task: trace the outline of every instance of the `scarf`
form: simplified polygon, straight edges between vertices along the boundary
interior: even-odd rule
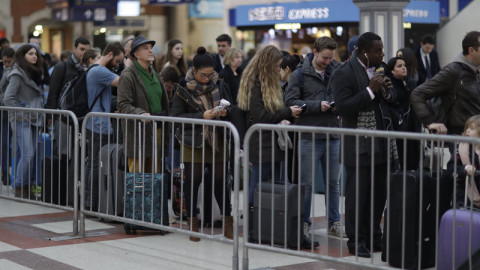
[[[369,79],[367,74],[365,70],[358,61],[357,55],[357,51],[355,50],[350,60],[351,66],[352,66],[357,83],[359,89],[366,89],[369,84]],[[376,130],[376,122],[374,110],[372,106],[370,106],[365,110],[359,112],[357,122],[357,129]]]
[[[215,72],[212,79],[205,85],[197,83],[194,77],[192,67],[187,72],[185,79],[186,83],[187,89],[191,95],[195,103],[205,110],[209,110],[219,105],[221,98],[220,91],[216,84],[219,78],[217,73]],[[218,139],[214,140],[213,136],[213,132],[211,127],[207,126],[205,129],[205,137],[208,143],[213,147],[215,142],[215,149],[217,153],[219,151],[218,144]],[[215,133],[217,138],[219,133]]]

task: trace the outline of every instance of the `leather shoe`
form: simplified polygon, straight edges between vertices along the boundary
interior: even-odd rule
[[[356,251],[354,248],[348,248],[350,254],[355,255],[359,257],[369,258],[371,257],[370,250],[364,245],[360,245],[356,247]]]
[[[309,237],[308,238],[305,234],[303,237],[303,240],[302,249],[311,249],[312,247],[312,242]],[[313,243],[313,247],[315,248],[319,246],[319,242],[314,240]]]

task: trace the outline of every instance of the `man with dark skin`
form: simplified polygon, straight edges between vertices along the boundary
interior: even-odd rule
[[[370,258],[371,251],[382,251],[382,232],[380,224],[386,200],[387,158],[387,143],[385,139],[375,138],[373,142],[371,137],[345,136],[342,149],[349,149],[343,153],[344,161],[348,176],[345,189],[345,229],[349,239],[347,243],[349,252],[353,255]],[[341,127],[368,130],[386,130],[388,125],[385,119],[388,108],[384,100],[389,98],[389,91],[392,87],[391,81],[381,73],[381,68],[386,66],[382,61],[384,56],[383,49],[383,42],[379,36],[367,31],[358,38],[357,47],[353,53],[349,62],[338,68],[330,80],[329,89],[333,94],[337,110],[342,120]],[[370,231],[373,226],[373,244],[371,240]],[[372,153],[372,143],[375,148]],[[373,213],[373,223],[370,221]]]

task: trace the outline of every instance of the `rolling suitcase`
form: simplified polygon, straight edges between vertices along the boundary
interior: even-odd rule
[[[250,228],[252,240],[255,242],[266,243],[272,243],[276,245],[285,246],[295,249],[303,244],[304,229],[303,226],[304,219],[303,210],[303,192],[300,192],[299,198],[299,185],[287,183],[277,182],[273,183],[269,182],[263,182],[256,187],[254,195],[254,201],[253,216],[249,216],[249,219],[254,219],[251,223],[254,228]],[[273,225],[273,233],[272,230],[272,223]]]
[[[99,202],[100,204],[99,209],[100,213],[103,213],[111,215],[123,216],[124,206],[125,167],[125,157],[123,144],[107,144],[101,148],[99,156],[100,156],[100,174],[101,176],[99,180]]]
[[[161,173],[145,173],[139,172],[137,173],[127,173],[125,181],[125,217],[130,219],[168,226],[169,225],[168,204],[168,184]],[[130,234],[134,233],[138,230],[152,230],[152,229],[134,224],[124,223],[125,233]],[[139,162],[139,167],[142,168],[142,157],[140,147],[138,156]],[[165,231],[159,230],[160,234],[164,235]],[[139,123],[139,132],[141,129],[141,123]],[[141,140],[139,140],[139,145],[141,146]],[[153,128],[154,132],[156,132],[156,128]],[[153,137],[156,138],[156,133]],[[139,137],[141,138],[141,131]],[[154,162],[156,165],[156,160]]]
[[[471,209],[467,202],[467,181],[469,181],[469,177],[467,177],[465,185],[465,200],[464,205],[469,207],[457,209],[455,213],[453,209],[447,211],[442,217],[439,230],[438,251],[438,255],[437,266],[439,270],[457,269],[466,261],[467,269],[468,269],[470,253],[473,257],[474,252],[480,248],[480,211],[473,209]],[[452,241],[455,234],[455,242]]]
[[[43,183],[42,192],[43,201],[47,203],[55,204],[59,205],[66,206],[70,198],[66,198],[73,195],[74,186],[73,177],[71,180],[68,176],[68,170],[69,160],[63,156],[59,159],[57,158],[45,157],[42,162],[41,167],[44,171],[42,175],[44,175],[42,182]],[[70,188],[73,192],[68,192]],[[72,166],[69,170],[73,170]]]
[[[421,249],[421,268],[427,268],[435,265],[435,256],[436,210],[435,197],[436,185],[436,177],[429,172],[425,172],[417,170],[408,170],[404,176],[403,171],[392,173],[390,179],[390,199],[387,203],[387,209],[385,212],[385,217],[383,239],[382,261],[387,261],[390,265],[394,267],[410,269],[418,267],[418,259],[419,249]],[[420,213],[420,188],[422,183],[423,185],[423,201]],[[422,218],[422,234],[419,236],[420,215]],[[420,172],[423,172],[423,182],[420,182]],[[405,210],[405,222],[402,218]],[[404,259],[402,263],[402,255]]]

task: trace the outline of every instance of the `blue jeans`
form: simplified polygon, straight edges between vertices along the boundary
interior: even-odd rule
[[[278,181],[282,178],[280,177],[281,171],[281,162],[274,162],[274,168],[273,172],[274,176],[272,176],[272,162],[266,162],[264,163],[253,163],[252,168],[252,175],[250,180],[249,189],[249,204],[252,206],[254,202],[254,193],[255,189],[259,182],[260,178],[260,166],[261,168],[261,172],[262,176],[261,179],[263,182],[267,181],[270,176],[274,181]]]
[[[18,187],[30,184],[35,184],[36,173],[34,173],[35,165],[35,157],[36,145],[35,143],[38,138],[35,136],[34,129],[29,122],[25,121],[19,121],[15,122],[11,122],[12,130],[16,140],[16,147],[17,163],[15,167],[15,186]]]
[[[340,187],[339,182],[341,167],[339,158],[340,156],[340,140],[330,138],[328,147],[329,149],[328,158],[327,155],[327,139],[315,139],[315,146],[312,139],[301,139],[298,147],[298,151],[301,161],[300,169],[301,167],[300,177],[302,185],[305,187],[304,210],[304,221],[311,224],[310,220],[312,196],[312,188],[313,172],[315,172],[319,162],[321,162],[323,177],[326,189],[325,203],[328,210],[327,216],[329,228],[334,222],[340,221],[339,207]],[[327,157],[329,162],[327,168]],[[327,169],[328,171],[328,180],[327,177]]]

